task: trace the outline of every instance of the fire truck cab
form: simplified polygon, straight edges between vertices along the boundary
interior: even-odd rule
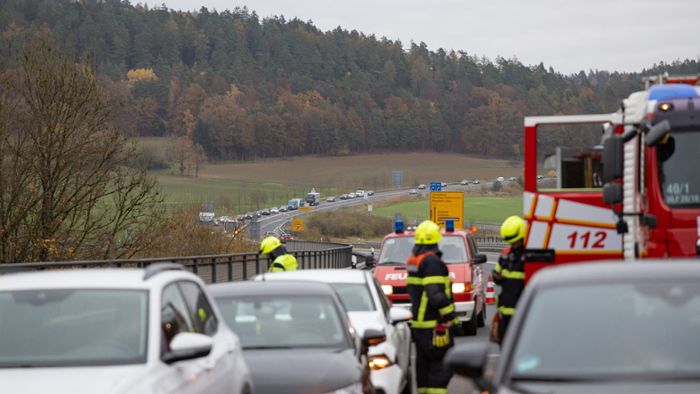
[[[622,102],[620,110],[610,114],[525,117],[524,217],[528,223],[526,239],[526,278],[537,270],[551,264],[613,258],[632,260],[648,257],[682,257],[697,256],[700,236],[700,157],[700,89],[694,86],[699,77],[660,77],[646,78],[647,90],[633,93]],[[588,135],[582,126],[596,130]],[[549,175],[539,180],[537,174],[543,172]],[[549,127],[549,136],[544,130]]]
[[[442,230],[443,237],[439,244],[439,249],[443,253],[442,259],[447,264],[452,281],[451,288],[455,304],[456,313],[462,323],[462,327],[465,335],[476,335],[477,327],[484,327],[486,315],[485,296],[485,281],[481,264],[486,263],[486,256],[478,253],[477,245],[473,239],[471,232],[454,229],[451,221],[447,221],[446,228]],[[407,276],[406,263],[411,254],[414,244],[414,228],[408,228],[404,229],[403,222],[398,219],[395,223],[395,231],[385,236],[378,259],[374,267],[374,275],[380,283],[381,287],[393,305],[402,307],[410,308],[410,299],[407,292],[406,281]]]

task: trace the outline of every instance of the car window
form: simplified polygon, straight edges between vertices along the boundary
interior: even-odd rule
[[[372,278],[373,286],[375,287],[375,291],[378,295],[379,301],[380,301],[380,305],[386,317],[388,318],[389,314],[390,305],[385,293],[381,290],[381,286],[377,279],[374,277]]]
[[[216,301],[225,321],[239,337],[244,349],[302,348],[317,347],[348,348],[350,344],[347,330],[340,315],[340,311],[331,297],[294,296],[279,296],[259,296],[217,297]]]
[[[147,354],[148,292],[143,290],[92,289],[36,289],[36,290],[0,291],[0,368],[63,367],[119,365],[145,363]]]
[[[538,290],[525,316],[525,321],[520,328],[512,364],[513,378],[541,377],[574,379],[581,377],[645,376],[651,373],[655,376],[696,376],[700,371],[700,344],[697,340],[697,334],[700,330],[700,286],[697,282],[654,278],[648,281],[636,283],[608,283],[572,285]]]
[[[176,334],[183,332],[195,332],[186,304],[176,283],[167,286],[163,291],[161,306],[161,321],[163,352],[168,351],[170,343]]]
[[[178,283],[184,296],[190,315],[194,327],[196,332],[211,336],[215,334],[218,326],[218,322],[214,313],[205,295],[200,287],[194,282],[183,281]]]
[[[372,311],[376,310],[375,304],[371,295],[369,289],[365,283],[331,283],[331,285],[338,295],[341,301],[348,312],[361,311]]]
[[[379,264],[405,264],[411,254],[414,244],[414,237],[403,237],[389,238],[383,244],[379,260]],[[462,237],[458,235],[444,235],[438,245],[439,248],[442,253],[442,259],[446,264],[455,263],[463,263],[467,261],[467,252],[465,243]]]
[[[472,256],[476,256],[477,253],[478,255],[478,248],[473,238],[469,237],[468,239],[467,237],[469,247],[470,255]]]

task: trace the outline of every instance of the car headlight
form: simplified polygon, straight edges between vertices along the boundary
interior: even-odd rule
[[[383,355],[370,356],[368,361],[368,365],[371,371],[375,371],[383,369],[392,365],[391,361],[386,355],[382,354]]]
[[[362,389],[362,384],[358,382],[339,389],[326,393],[327,394],[362,394],[363,390]]]
[[[463,283],[453,283],[452,286],[452,293],[463,293],[467,291],[468,291],[467,286]]]
[[[390,295],[393,294],[393,286],[389,285],[382,285],[381,287],[383,291],[386,295]]]

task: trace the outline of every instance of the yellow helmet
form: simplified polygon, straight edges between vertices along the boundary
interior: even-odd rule
[[[509,216],[503,223],[501,227],[501,236],[503,240],[511,244],[512,244],[520,240],[524,239],[525,235],[525,221],[518,216]]]
[[[415,244],[420,245],[433,245],[438,244],[442,236],[440,231],[440,227],[435,223],[429,220],[427,220],[418,225],[415,231]]]
[[[277,238],[273,236],[269,236],[262,240],[262,241],[260,245],[260,253],[264,254],[268,254],[277,248],[282,245],[281,241]]]

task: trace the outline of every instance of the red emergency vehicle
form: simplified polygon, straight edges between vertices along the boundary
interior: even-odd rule
[[[624,100],[619,111],[610,114],[525,117],[524,172],[524,218],[528,221],[526,277],[530,277],[535,271],[550,264],[600,259],[620,259],[631,260],[648,257],[680,257],[697,256],[700,233],[700,107],[700,89],[695,86],[699,77],[675,77],[661,76],[646,79],[648,89],[634,93]],[[596,134],[602,143],[585,148],[565,146],[567,142],[586,140],[570,130],[565,138],[557,138],[556,133],[573,125],[596,125]],[[545,141],[559,141],[558,145],[544,143],[542,127],[555,128]]]
[[[478,253],[477,246],[472,237],[472,232],[454,229],[451,221],[447,221],[439,247],[443,254],[442,259],[447,264],[452,282],[451,288],[455,303],[456,312],[462,324],[463,331],[467,335],[475,335],[478,327],[483,327],[486,318],[485,291],[486,282],[481,265],[487,261],[486,256]],[[398,219],[395,223],[395,231],[384,237],[379,256],[374,268],[374,275],[380,283],[383,290],[393,305],[410,308],[410,300],[407,292],[406,281],[407,276],[406,263],[411,254],[414,244],[414,228],[403,229],[403,222]]]

